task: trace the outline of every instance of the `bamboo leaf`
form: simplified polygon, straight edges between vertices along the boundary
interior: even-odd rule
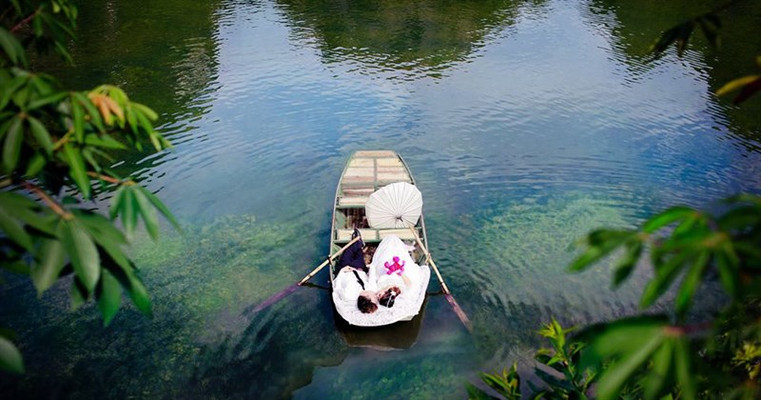
[[[13,343],[5,337],[0,336],[0,370],[2,370],[13,373],[20,374],[24,373],[24,367],[22,355]]]
[[[88,297],[88,292],[79,278],[80,277],[75,276],[72,282],[70,294],[71,308],[72,310],[76,310],[85,303]]]
[[[68,93],[64,92],[60,92],[49,95],[33,100],[28,103],[27,110],[34,110],[46,106],[50,104],[59,102],[68,96]]]
[[[106,270],[102,273],[98,291],[96,291],[96,296],[98,300],[98,307],[100,310],[104,320],[104,326],[108,326],[119,309],[121,301],[121,287],[118,281],[111,273]]]
[[[31,238],[28,233],[24,230],[23,225],[15,218],[11,216],[8,212],[14,212],[14,209],[7,209],[4,207],[0,209],[0,228],[7,237],[28,251],[33,251],[33,243]]]
[[[133,194],[135,199],[137,211],[142,215],[145,226],[149,234],[154,240],[158,239],[159,233],[159,228],[158,217],[156,211],[144,194],[143,190],[137,189]]]
[[[15,168],[18,162],[20,156],[23,139],[22,120],[17,115],[11,121],[4,139],[3,152],[3,158],[2,162],[6,173],[10,174]]]
[[[123,150],[127,148],[126,146],[109,135],[105,134],[99,136],[95,134],[90,134],[86,136],[85,141],[86,144],[103,148],[110,149]]]
[[[675,206],[677,207],[672,207],[652,217],[645,222],[642,227],[642,230],[647,233],[652,233],[666,226],[700,212],[691,208],[683,206]]]
[[[466,383],[466,388],[468,395],[468,400],[497,400],[499,399],[488,394],[482,390],[472,384]]]
[[[587,268],[609,254],[618,247],[623,244],[626,238],[633,234],[629,232],[627,237],[619,235],[607,235],[608,231],[597,231],[589,234],[588,237],[589,246],[586,251],[576,258],[569,267],[569,271],[581,271]]]
[[[116,191],[111,199],[111,203],[109,211],[109,215],[112,220],[117,217],[122,207],[123,197],[124,199],[124,194],[126,190],[124,186],[120,186]]]
[[[661,329],[656,332],[652,332],[643,344],[630,353],[622,357],[619,361],[609,365],[607,369],[601,373],[597,388],[597,395],[600,400],[616,399],[623,386],[635,372],[639,368],[643,365],[662,344],[664,339],[663,330]],[[621,332],[622,336],[626,332]]]
[[[689,343],[683,338],[679,338],[675,343],[675,347],[674,351],[676,368],[676,377],[681,389],[681,399],[688,400],[692,400],[696,398],[695,380],[691,368],[691,353]]]
[[[152,316],[152,306],[147,292],[141,280],[133,273],[128,274],[130,285],[127,289],[128,293],[136,307],[145,315]]]
[[[684,315],[690,306],[692,299],[697,289],[700,284],[710,258],[710,253],[707,251],[702,251],[695,259],[694,263],[690,268],[676,296],[675,303],[677,314]]]
[[[86,171],[84,161],[79,151],[76,150],[70,143],[66,143],[63,147],[64,158],[69,166],[69,174],[74,181],[85,198],[89,198],[91,193],[90,180]]]
[[[92,238],[85,228],[76,220],[71,220],[63,222],[62,238],[62,243],[68,251],[75,272],[77,276],[82,282],[88,293],[94,290],[100,276],[101,269],[100,264],[100,260],[97,249]]]
[[[71,111],[74,129],[75,136],[78,142],[84,142],[84,111],[80,102],[76,98],[72,96],[71,101]]]
[[[44,149],[47,154],[51,154],[53,147],[50,135],[47,129],[40,121],[35,118],[30,116],[27,119],[31,131],[38,144]]]
[[[733,297],[737,295],[740,284],[740,278],[737,269],[736,255],[732,254],[728,254],[731,249],[729,251],[725,248],[717,252],[715,256],[717,268],[719,273],[719,277],[723,287],[728,294]]]
[[[89,98],[84,93],[80,92],[75,92],[73,96],[84,108],[86,110],[89,117],[89,122],[96,126],[97,129],[101,132],[105,131],[102,118],[98,110]]]
[[[143,187],[139,187],[139,189],[143,194],[158,211],[173,225],[173,227],[179,231],[181,231],[181,227],[169,209],[165,206],[161,200],[147,189]]]
[[[31,273],[32,279],[39,296],[54,284],[57,280],[64,266],[64,258],[65,252],[62,243],[56,239],[45,239],[42,244],[38,254],[39,260],[33,267]]]
[[[633,241],[627,244],[626,250],[617,264],[614,270],[614,287],[617,287],[627,279],[633,270],[641,255],[644,247],[642,242],[637,240],[638,241]]]
[[[687,262],[691,255],[684,252],[671,256],[668,260],[661,264],[656,264],[656,273],[652,280],[647,284],[643,292],[640,302],[640,308],[646,308],[653,304],[659,298],[663,295],[677,277],[683,265]]]
[[[655,353],[652,358],[652,368],[645,378],[644,391],[644,398],[647,400],[653,400],[659,398],[663,395],[664,389],[669,388],[672,374],[671,372],[674,343],[672,339],[666,339],[661,347]]]
[[[137,220],[138,216],[136,200],[135,201],[133,190],[131,187],[125,187],[124,190],[121,201],[121,217],[124,228],[127,235],[131,235],[134,231],[137,225]]]
[[[25,52],[20,42],[15,37],[15,36],[3,27],[0,27],[0,46],[13,64],[15,65],[19,64],[26,65],[26,57]]]

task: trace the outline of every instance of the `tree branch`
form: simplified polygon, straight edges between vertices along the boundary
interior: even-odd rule
[[[28,181],[24,181],[23,184],[25,188],[31,192],[36,194],[42,201],[44,203],[56,213],[66,220],[69,220],[73,218],[73,215],[67,211],[47,194],[44,189]]]
[[[107,175],[100,174],[96,172],[92,171],[88,171],[87,174],[91,177],[105,181],[114,184],[127,185],[127,186],[136,184],[130,179],[123,180]]]
[[[28,24],[34,17],[38,15],[41,9],[38,8],[37,10],[28,16],[13,27],[10,31],[11,33],[15,33]]]

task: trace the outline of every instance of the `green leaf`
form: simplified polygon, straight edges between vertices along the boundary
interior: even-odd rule
[[[663,344],[655,353],[652,358],[652,368],[649,372],[644,380],[645,384],[643,385],[644,391],[644,398],[647,400],[653,400],[659,398],[664,395],[663,390],[670,387],[671,375],[672,357],[674,346],[674,340],[670,338],[665,340]]]
[[[37,291],[40,295],[54,284],[57,280],[64,266],[64,260],[65,252],[62,243],[56,239],[47,239],[43,241],[38,253],[39,261],[33,267],[31,273],[32,279]]]
[[[108,326],[118,310],[121,302],[121,295],[122,291],[118,281],[109,271],[103,271],[98,289],[96,292],[96,297],[98,300],[98,305],[104,320],[104,326]]]
[[[130,285],[127,289],[128,293],[136,307],[145,315],[152,316],[152,306],[147,292],[141,280],[133,272],[128,275]]]
[[[143,187],[139,187],[139,189],[143,194],[153,205],[173,226],[173,227],[179,231],[181,231],[181,227],[174,217],[170,210],[164,205],[158,197],[153,194],[147,189]]]
[[[158,217],[156,211],[144,194],[144,191],[138,189],[133,192],[138,212],[142,215],[147,231],[154,240],[158,239],[159,233],[159,228]]]
[[[20,156],[23,139],[22,120],[17,116],[12,119],[4,140],[3,151],[3,166],[7,174],[9,174],[14,170],[18,162]]]
[[[601,373],[597,387],[597,395],[600,400],[616,399],[620,391],[626,383],[632,376],[650,357],[661,345],[664,340],[663,330],[660,329],[654,332],[650,332],[643,344],[632,351],[626,354],[618,361],[608,366],[608,368]],[[623,331],[619,334],[631,337],[631,333]]]
[[[77,211],[76,214],[80,220],[93,234],[94,240],[116,265],[127,273],[132,271],[131,264],[121,248],[121,246],[126,245],[127,241],[122,232],[114,226],[113,222],[102,215],[96,213],[81,211]],[[124,284],[127,285],[128,281],[125,275]],[[119,271],[111,270],[116,275]]]
[[[23,260],[9,261],[5,260],[1,265],[0,263],[0,268],[2,268],[13,273],[25,275],[29,275],[29,266]]]
[[[558,391],[563,391],[568,392],[575,391],[573,386],[570,382],[561,379],[538,368],[534,369],[536,375],[549,385],[553,390]]]
[[[675,206],[677,207],[672,207],[648,219],[643,225],[642,230],[647,233],[652,233],[662,228],[675,222],[699,213],[698,211],[688,207],[682,206]]]
[[[32,178],[38,175],[48,162],[44,155],[38,151],[34,152],[34,153],[26,166],[26,172],[24,173],[27,177]]]
[[[80,102],[75,98],[71,98],[71,111],[74,129],[75,137],[80,143],[84,141],[84,111]]]
[[[54,213],[47,208],[42,206],[38,203],[22,195],[12,192],[0,192],[0,207],[12,212],[14,218],[21,221],[34,228],[51,236],[55,236],[55,222],[57,219]]]
[[[498,400],[498,398],[492,396],[475,386],[469,383],[466,384],[466,389],[468,393],[468,400]]]
[[[74,99],[78,100],[79,102],[84,108],[86,110],[89,117],[89,122],[93,124],[97,128],[99,132],[103,132],[106,130],[104,125],[102,117],[100,113],[91,100],[85,93],[81,92],[74,92],[73,95]]]
[[[761,225],[761,208],[757,205],[741,205],[733,208],[721,216],[718,220],[719,227],[723,230],[729,231],[736,229],[743,229],[751,227],[755,225]]]
[[[71,145],[71,143],[66,143],[63,147],[63,152],[65,160],[69,166],[69,174],[80,190],[85,198],[89,198],[91,193],[90,180],[86,171],[84,162],[80,152]]]
[[[88,296],[88,292],[79,278],[75,276],[73,280],[70,293],[71,309],[76,310],[87,301]]]
[[[98,172],[102,171],[100,165],[94,157],[93,155],[92,148],[84,148],[81,152],[81,154],[86,162],[92,167],[94,171]]]
[[[0,209],[0,228],[6,236],[28,251],[33,251],[33,244],[30,236],[24,229],[22,224],[17,219],[12,217],[8,212],[14,213],[17,209],[13,208],[7,209],[4,207]]]
[[[24,367],[22,355],[13,343],[5,337],[0,336],[0,370],[2,370],[13,373],[20,374],[24,373]]]
[[[588,245],[587,250],[574,260],[569,267],[569,271],[582,271],[609,254],[617,248],[622,245],[636,233],[632,231],[622,231],[601,229],[590,233],[587,237]]]
[[[710,258],[710,253],[707,251],[702,251],[695,259],[693,264],[690,268],[676,296],[675,303],[677,314],[683,316],[689,308],[693,297],[697,289],[700,284]]]
[[[579,365],[582,369],[598,366],[608,358],[622,354],[632,353],[644,346],[646,341],[652,336],[663,331],[668,319],[662,316],[640,316],[621,319],[608,323],[594,325],[585,329],[576,336],[575,340],[588,344],[583,352]]]
[[[733,297],[737,295],[740,284],[740,279],[737,266],[736,255],[732,254],[727,254],[729,253],[727,249],[722,249],[715,254],[717,268],[719,273],[719,277],[723,287],[728,294]]]
[[[685,252],[683,252],[672,256],[663,263],[655,262],[656,274],[646,286],[641,297],[640,304],[640,308],[646,308],[651,305],[666,292],[678,275],[683,265],[687,262],[691,255]]]
[[[125,186],[120,186],[115,192],[112,198],[111,197],[111,202],[109,210],[109,215],[112,220],[117,217],[122,207],[122,203],[124,198],[124,192],[129,189],[125,189]]]
[[[0,46],[11,61],[15,65],[21,64],[26,66],[26,57],[24,49],[19,41],[15,37],[15,36],[3,27],[0,26]]]
[[[88,134],[85,139],[86,144],[103,148],[110,149],[123,150],[128,148],[126,146],[109,135],[105,134],[101,135],[92,134]]]
[[[614,279],[613,283],[616,288],[627,279],[633,270],[641,255],[644,247],[643,243],[638,240],[634,241],[631,241],[627,244],[625,253],[624,253],[614,269]]]
[[[675,343],[675,347],[674,351],[676,368],[676,377],[681,389],[681,399],[688,400],[692,400],[696,398],[695,380],[691,368],[691,361],[692,353],[688,342],[683,338],[679,338]]]
[[[47,129],[40,121],[35,118],[30,116],[27,119],[31,131],[38,144],[44,149],[47,154],[52,154],[53,146],[50,135]]]
[[[70,220],[63,223],[62,237],[61,237],[63,244],[67,250],[76,274],[81,280],[88,293],[94,290],[100,276],[101,269],[100,264],[100,260],[97,249],[92,238],[85,228],[76,220]]]
[[[59,102],[68,96],[68,93],[64,92],[60,92],[42,97],[29,102],[26,110],[34,110],[46,106],[50,104],[57,103]]]
[[[124,228],[127,235],[131,235],[134,231],[137,225],[138,212],[137,211],[137,206],[132,187],[125,187],[124,190],[121,201],[121,217]]]

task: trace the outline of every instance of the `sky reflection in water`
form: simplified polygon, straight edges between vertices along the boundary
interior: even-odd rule
[[[564,273],[575,239],[598,226],[630,226],[661,208],[680,202],[701,207],[731,193],[761,190],[757,144],[759,120],[730,121],[724,104],[712,97],[705,55],[691,50],[682,61],[670,56],[647,64],[629,54],[624,30],[646,29],[617,18],[615,2],[533,1],[438,2],[421,0],[340,2],[284,1],[224,2],[183,31],[171,37],[169,56],[149,46],[138,63],[157,75],[144,76],[117,52],[113,70],[100,72],[104,79],[133,85],[133,97],[160,110],[176,146],[173,151],[124,164],[158,193],[184,222],[185,236],[168,233],[157,246],[139,236],[133,252],[153,296],[157,315],[150,321],[127,309],[119,314],[111,327],[103,330],[93,307],[65,314],[66,289],[52,290],[37,307],[32,288],[17,283],[4,293],[16,299],[3,307],[2,318],[21,334],[31,373],[19,381],[0,383],[0,392],[65,393],[74,398],[95,396],[269,398],[463,398],[465,381],[474,380],[476,371],[500,368],[516,359],[527,361],[540,341],[534,332],[553,315],[568,324],[582,324],[632,313],[646,272],[637,273],[621,290],[611,293],[606,265],[578,276]],[[468,336],[441,296],[429,297],[413,348],[387,352],[348,346],[335,326],[326,291],[305,288],[264,313],[252,315],[249,308],[304,275],[327,251],[331,203],[339,173],[352,150],[391,147],[406,157],[424,195],[430,247],[455,296],[474,322],[475,333]],[[72,80],[87,78],[83,71],[104,61],[95,58],[69,73]],[[162,12],[152,20],[132,22],[161,30]],[[708,287],[703,295],[707,309],[717,296]],[[129,32],[129,23],[116,19],[115,32]],[[115,15],[127,18],[129,6],[122,5]]]

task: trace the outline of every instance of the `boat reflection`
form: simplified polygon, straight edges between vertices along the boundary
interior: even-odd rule
[[[352,347],[361,347],[384,351],[408,349],[412,347],[416,342],[419,335],[428,299],[430,295],[427,294],[419,313],[409,321],[402,321],[389,325],[374,327],[360,327],[351,325],[342,318],[333,307],[333,314],[336,327],[339,332],[348,345]]]

